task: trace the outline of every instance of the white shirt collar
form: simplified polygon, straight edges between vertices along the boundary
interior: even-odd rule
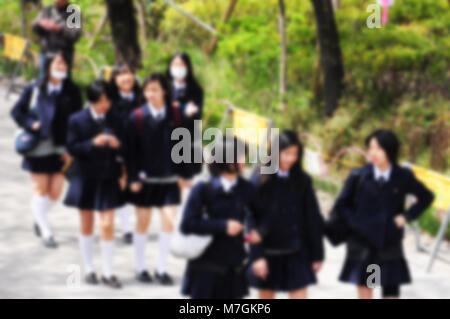
[[[105,119],[105,114],[100,114],[96,113],[96,112],[92,106],[89,107],[92,118],[96,121],[98,120],[102,120]]]
[[[280,169],[279,169],[277,173],[278,177],[282,178],[286,178],[289,177],[289,171],[284,171]]]
[[[385,181],[388,181],[390,177],[392,169],[392,166],[390,166],[383,172],[377,167],[374,164],[373,166],[374,170],[374,174],[375,180],[377,180],[381,177],[383,177]]]
[[[48,82],[47,88],[47,92],[49,95],[53,93],[53,92],[60,93],[62,89],[62,85],[63,83],[62,81],[57,85],[55,85],[50,82]]]
[[[132,101],[134,98],[134,92],[132,91],[129,93],[125,93],[121,91],[119,91],[120,96],[124,99],[126,99],[130,101]]]
[[[174,81],[173,84],[175,89],[182,89],[186,88],[186,82],[180,83],[179,83],[176,81]]]
[[[231,181],[222,176],[220,176],[220,180],[222,187],[225,192],[229,192],[230,191],[232,187],[234,187],[237,183],[238,178],[237,177]]]
[[[162,118],[164,118],[166,114],[165,106],[164,106],[160,109],[159,110],[154,107],[151,103],[148,103],[148,106],[151,114],[153,118],[159,118],[157,117],[162,116]]]

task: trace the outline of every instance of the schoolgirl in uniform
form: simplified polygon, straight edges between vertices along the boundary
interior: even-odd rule
[[[267,175],[255,174],[254,181],[258,189],[258,201],[263,210],[263,216],[256,225],[263,237],[261,244],[252,246],[252,254],[253,264],[249,271],[249,277],[250,285],[258,289],[260,298],[274,298],[276,290],[289,292],[289,298],[307,298],[307,286],[316,282],[315,273],[320,270],[324,256],[323,239],[323,222],[311,179],[303,170],[301,166],[303,147],[296,133],[292,131],[284,130],[279,135],[279,171],[275,174]]]
[[[31,207],[35,222],[34,229],[37,236],[42,236],[45,247],[53,248],[57,247],[47,216],[50,209],[59,198],[63,189],[64,177],[61,171],[64,165],[70,161],[70,157],[66,150],[66,140],[68,120],[70,115],[82,108],[82,99],[80,90],[68,76],[68,59],[62,52],[52,56],[47,57],[45,64],[46,75],[27,86],[12,110],[11,115],[19,126],[38,135],[40,140],[38,146],[24,156],[22,165],[23,169],[30,172],[33,190],[33,194],[31,202]]]
[[[125,133],[126,125],[131,112],[139,107],[141,95],[140,88],[137,80],[132,68],[127,63],[120,63],[114,67],[111,80],[112,109],[123,122],[123,132]],[[133,228],[130,219],[132,210],[130,205],[128,204],[115,210],[121,222],[124,243],[131,244]],[[126,152],[126,135],[120,137],[122,148],[125,154]]]
[[[251,183],[243,179],[240,174],[245,165],[245,153],[239,145],[239,141],[233,138],[216,143],[213,154],[220,150],[226,160],[214,160],[209,166],[212,177],[207,182],[200,182],[194,186],[187,202],[180,228],[184,234],[212,235],[212,241],[206,249],[199,257],[188,262],[182,285],[182,293],[194,299],[235,299],[242,298],[248,294],[248,285],[246,275],[248,253],[244,244],[244,239],[256,243],[260,235],[257,231],[252,229],[247,234],[254,238],[245,238],[244,229],[250,230],[251,222],[259,210],[255,201],[256,189]]]
[[[119,140],[121,123],[110,109],[111,103],[107,84],[102,81],[95,81],[88,86],[86,92],[90,105],[70,118],[68,136],[68,150],[75,159],[69,186],[65,201],[66,206],[78,208],[80,212],[81,228],[80,245],[86,276],[86,282],[90,284],[97,284],[98,280],[93,266],[94,224],[94,212],[98,211],[100,216],[102,261],[103,269],[102,282],[111,288],[120,288],[121,284],[112,269],[114,238],[114,210],[123,205],[123,190],[126,186],[121,184],[122,165],[119,160],[121,153],[121,144]]]
[[[187,53],[179,52],[173,55],[169,63],[167,74],[171,85],[173,105],[176,109],[175,116],[179,114],[181,126],[186,128],[190,131],[191,139],[191,163],[183,163],[178,164],[179,173],[185,182],[183,186],[190,186],[189,180],[193,178],[197,174],[201,173],[202,165],[201,161],[197,162],[194,161],[196,153],[201,155],[201,140],[194,141],[195,131],[194,120],[202,120],[204,92],[202,88],[196,79],[190,57]],[[197,132],[198,136],[201,136],[201,132]],[[196,128],[200,131],[200,126]]]
[[[153,280],[147,269],[145,258],[145,248],[152,209],[153,206],[160,209],[162,220],[162,230],[159,235],[159,254],[155,277],[162,285],[170,285],[174,282],[167,272],[167,262],[172,234],[174,226],[174,217],[177,206],[180,202],[180,191],[175,166],[171,158],[171,151],[172,147],[171,134],[175,126],[172,112],[170,87],[164,75],[156,73],[149,76],[145,81],[143,87],[143,93],[146,103],[132,113],[129,120],[127,132],[127,164],[130,186],[129,201],[136,206],[137,220],[136,231],[133,237],[136,256],[137,278],[140,282],[149,283]]]
[[[357,285],[359,298],[373,298],[373,290],[369,287],[377,282],[372,282],[369,276],[373,274],[373,270],[368,269],[368,265],[374,264],[380,267],[374,278],[379,277],[383,298],[398,298],[400,294],[400,285],[410,283],[411,279],[406,259],[403,252],[402,243],[404,228],[407,222],[417,219],[433,201],[433,195],[422,183],[418,181],[409,169],[399,166],[397,161],[399,148],[399,142],[395,134],[389,130],[381,129],[374,132],[367,137],[366,142],[370,163],[351,172],[341,193],[335,203],[330,219],[327,223],[327,233],[333,240],[346,241],[347,245],[347,254],[339,280]],[[405,209],[405,197],[409,194],[414,195],[418,200],[409,209]],[[342,233],[337,235],[336,230]]]

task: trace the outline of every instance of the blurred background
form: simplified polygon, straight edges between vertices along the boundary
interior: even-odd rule
[[[366,158],[350,147],[362,147],[364,139],[374,128],[385,127],[393,129],[402,140],[401,159],[437,174],[444,185],[449,177],[450,163],[450,6],[449,0],[396,0],[383,18],[383,6],[373,11],[370,6],[379,2],[374,0],[264,0],[135,0],[131,1],[103,0],[79,0],[72,2],[81,8],[83,34],[76,47],[73,75],[76,83],[84,87],[96,77],[105,77],[115,61],[122,59],[137,65],[140,78],[154,71],[165,71],[171,55],[176,51],[187,51],[193,59],[194,70],[205,90],[204,127],[219,126],[228,107],[233,105],[272,120],[275,127],[294,129],[303,134],[305,142],[311,151],[307,160],[315,173],[315,188],[319,190],[322,209],[326,213],[339,190],[343,179],[350,169],[364,163]],[[77,219],[75,213],[60,205],[61,214],[53,213],[55,228],[61,238],[61,250],[66,250],[57,259],[32,240],[31,222],[27,201],[30,195],[27,176],[20,168],[20,159],[13,151],[14,125],[8,113],[17,97],[17,92],[4,99],[10,83],[10,61],[2,55],[0,59],[1,159],[0,203],[4,211],[0,218],[0,297],[94,297],[98,292],[87,290],[68,290],[65,286],[66,266],[78,262],[76,239]],[[16,35],[30,41],[15,82],[22,85],[36,76],[39,62],[39,45],[30,27],[41,6],[51,5],[53,1],[31,1],[7,0],[0,3],[0,33]],[[422,298],[433,297],[450,298],[450,266],[446,261],[438,259],[433,267],[433,274],[425,273],[430,253],[417,249],[414,233],[411,228],[408,253],[413,264],[413,276],[418,278],[417,285],[406,289],[405,296]],[[344,251],[327,247],[331,255],[320,278],[324,285],[313,288],[312,298],[355,297],[352,288],[337,283],[336,278]],[[178,287],[149,292],[138,286],[132,279],[132,249],[124,247],[120,267],[132,288],[117,293],[103,291],[105,297],[179,297]],[[420,239],[431,248],[446,210],[433,206],[419,220]],[[184,261],[173,260],[170,266],[180,281]],[[440,249],[444,254],[449,251],[450,225],[444,232],[445,240]],[[156,213],[149,240],[159,224]],[[442,193],[448,193],[448,186],[439,186]]]

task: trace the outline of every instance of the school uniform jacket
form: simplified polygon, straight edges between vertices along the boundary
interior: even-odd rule
[[[229,192],[225,192],[221,184],[219,177],[213,177],[207,182],[200,182],[193,188],[186,205],[181,224],[181,231],[186,234],[209,235],[213,235],[213,240],[203,254],[196,259],[189,262],[189,266],[209,270],[231,267],[237,267],[241,266],[247,257],[247,253],[245,249],[243,233],[233,237],[227,235],[227,221],[231,219],[246,223],[252,218],[251,216],[259,214],[259,209],[256,202],[256,195],[254,186],[239,176],[236,186],[233,186]]]
[[[171,134],[174,127],[173,119],[170,111],[166,108],[165,117],[162,119],[155,119],[151,114],[148,105],[145,104],[131,113],[127,127],[126,138],[127,152],[126,159],[129,178],[130,182],[139,181],[141,172],[148,178],[156,178],[172,177],[176,175],[175,165],[171,158],[171,154],[173,142],[171,140]],[[138,109],[142,115],[141,120],[138,115]]]
[[[267,255],[280,255],[294,253],[299,253],[309,261],[320,261],[324,259],[323,235],[323,220],[313,187],[311,178],[305,173],[301,173],[297,176],[292,173],[286,177],[274,175],[269,178],[264,184],[259,184],[260,174],[255,174],[252,179],[258,189],[257,200],[262,210],[261,218],[255,220],[255,228],[264,236],[261,244],[252,246],[252,258],[256,259]]]
[[[69,123],[68,140],[67,144],[69,152],[75,159],[72,170],[72,175],[86,178],[99,179],[112,179],[119,178],[121,174],[121,166],[120,159],[122,155],[120,149],[116,150],[107,146],[97,146],[93,144],[93,140],[99,133],[108,133],[116,136],[120,136],[121,123],[111,110],[107,113],[103,125],[95,121],[88,106],[86,108],[73,115],[70,119]]]
[[[376,249],[381,250],[398,246],[401,242],[405,231],[397,227],[393,218],[401,213],[409,221],[417,219],[433,201],[434,196],[421,182],[417,180],[411,170],[397,165],[393,165],[389,180],[381,186],[375,179],[372,165],[368,164],[361,168],[354,170],[349,176],[334,206],[333,213],[339,214],[345,219],[349,226],[352,239],[360,238]],[[408,194],[414,195],[418,200],[409,208],[405,210],[405,201]],[[359,255],[358,249],[354,249],[352,254]]]
[[[65,80],[62,84],[61,92],[56,95],[48,95],[46,88],[44,91],[40,90],[37,99],[35,115],[30,114],[29,110],[34,87],[41,84],[37,81],[33,82],[25,88],[19,99],[12,109],[11,114],[16,123],[21,127],[32,132],[32,126],[36,121],[40,121],[39,135],[43,139],[51,137],[55,146],[64,146],[66,143],[69,117],[82,108],[82,99],[79,87],[70,80]]]

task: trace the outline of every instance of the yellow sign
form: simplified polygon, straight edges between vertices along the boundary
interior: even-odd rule
[[[113,68],[109,66],[108,66],[103,69],[103,79],[105,82],[109,82],[110,81],[112,76]]]
[[[4,34],[3,36],[4,48],[3,56],[11,60],[18,61],[23,57],[23,53],[24,53],[27,47],[27,40],[23,38],[8,34]]]
[[[416,178],[423,182],[435,195],[435,199],[433,205],[436,209],[447,210],[450,206],[450,177],[445,176],[433,171],[423,168],[416,166],[411,166],[412,170],[415,174]]]
[[[258,145],[267,139],[268,130],[271,126],[271,121],[266,118],[262,117],[240,109],[233,108],[232,112],[233,120],[233,135],[249,144],[254,144]]]

